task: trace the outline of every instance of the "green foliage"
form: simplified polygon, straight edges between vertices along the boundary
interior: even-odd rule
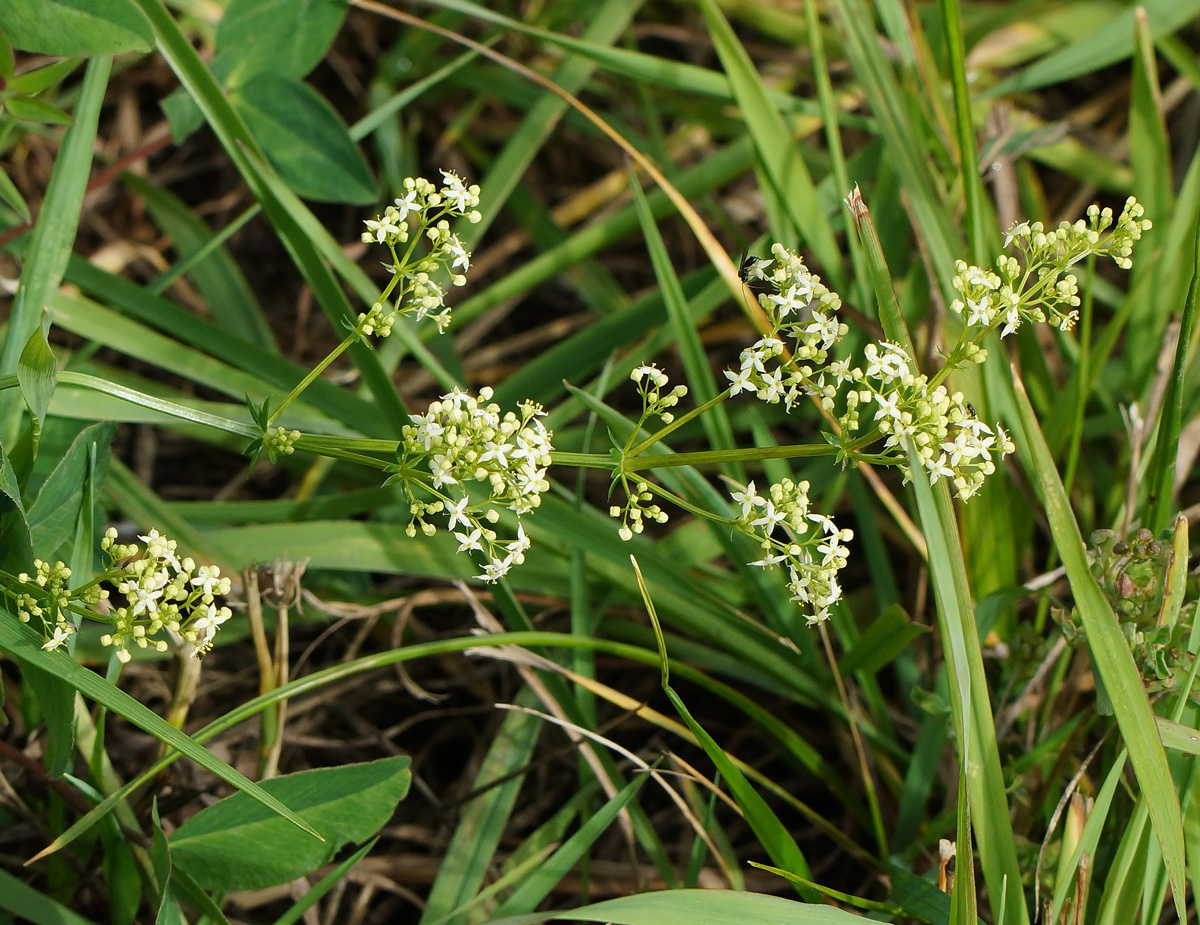
[[[894,922],[1084,925],[1193,918],[1200,835],[1197,587],[1182,506],[1193,496],[1194,348],[1200,155],[1181,163],[1176,89],[1200,78],[1186,26],[1200,4],[973,3],[702,4],[679,22],[636,0],[520,5],[444,0],[428,15],[332,0],[237,0],[224,4],[0,0],[0,199],[19,276],[0,354],[0,633],[11,746],[41,749],[20,766],[22,806],[49,840],[27,868],[0,868],[0,910],[36,922],[115,921],[229,921],[240,893],[308,878],[308,891],[274,919],[343,918],[360,860],[395,850],[391,821],[414,779],[429,787],[441,852],[420,918],[425,925],[568,920],[640,923],[855,922],[851,907]],[[519,666],[497,670],[516,705],[480,739],[461,793],[405,756],[289,773],[288,702],[317,703],[391,665],[459,666],[466,652]],[[373,620],[345,658],[329,652],[315,606],[300,612],[243,569],[270,559],[307,562],[305,589]],[[174,501],[129,439],[147,435],[221,468],[231,498]],[[134,68],[152,72],[177,149],[116,146],[112,120]],[[195,696],[204,661],[253,650],[259,694],[234,703]],[[590,903],[616,844],[669,888]],[[425,587],[466,587],[476,636],[443,603],[432,621],[409,620]],[[173,688],[163,715],[126,693],[129,661],[144,680],[169,656]],[[237,792],[205,808],[188,787],[163,792],[164,772],[180,756],[196,764],[205,795],[221,780]],[[1127,60],[1129,92],[1088,100],[1070,79]],[[258,755],[229,757],[205,744],[248,719],[262,723]],[[957,872],[943,893],[933,855],[938,838],[956,842]],[[203,209],[191,177],[196,154],[223,177]],[[162,751],[135,765],[125,723],[151,734]],[[804,903],[744,890],[767,873]],[[321,641],[300,660],[288,635]],[[1081,218],[1085,187],[1106,192]]]
[[[323,841],[306,837],[278,815],[243,793],[236,793],[196,814],[167,839],[172,864],[181,867],[203,888],[222,891],[259,889],[297,879],[328,862],[345,843],[366,841],[393,816],[397,803],[406,796],[411,782],[410,758],[400,757],[301,772],[265,781],[262,788],[323,834]]]

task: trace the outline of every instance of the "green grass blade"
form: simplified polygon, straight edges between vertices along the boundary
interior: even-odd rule
[[[712,399],[724,388],[717,384],[695,324],[691,321],[682,287],[656,223],[651,214],[644,193],[631,169],[629,176],[635,203],[659,288],[662,294],[688,378],[690,400],[698,406]],[[701,419],[711,446],[716,449],[733,449],[735,445],[732,429],[723,405],[718,405]],[[726,474],[741,481],[740,466],[725,467]]]
[[[607,922],[613,925],[745,925],[750,922],[774,925],[862,925],[864,919],[856,914],[826,905],[802,903],[757,893],[714,890],[688,889],[663,891],[626,896],[573,910],[564,910],[494,919],[488,925],[534,925],[554,919],[573,921]]]
[[[218,249],[193,265],[188,272],[202,295],[214,320],[227,331],[268,350],[278,352],[274,337],[255,296],[241,270],[224,247]],[[178,258],[183,259],[206,246],[213,236],[213,231],[177,197],[168,191],[132,173],[124,175],[124,181],[143,201],[154,220],[171,239]]]
[[[1014,373],[1021,438],[1016,440],[1025,466],[1046,510],[1055,544],[1068,576],[1094,662],[1107,690],[1156,833],[1180,920],[1184,920],[1185,888],[1184,840],[1180,806],[1155,719],[1139,673],[1113,610],[1091,573],[1085,555],[1084,543],[1042,433],[1019,378]]]
[[[495,852],[504,833],[524,778],[520,773],[509,775],[527,766],[543,722],[539,717],[513,711],[505,717],[475,779],[476,788],[491,787],[467,805],[446,851],[437,877],[431,889],[421,920],[428,923],[441,918],[446,925],[461,925],[469,920],[466,913],[455,916],[449,914],[469,902],[482,885],[493,864]],[[532,696],[527,689],[518,698],[519,705],[532,706]]]
[[[1043,58],[1028,68],[1001,82],[987,91],[987,97],[1007,95],[1069,80],[1075,77],[1091,73],[1129,57],[1134,51],[1137,13],[1135,8],[1130,8],[1110,19],[1099,28],[1081,35],[1065,47]],[[1151,34],[1156,38],[1173,33],[1200,14],[1200,0],[1145,0],[1140,5],[1146,12]]]
[[[834,289],[844,288],[846,276],[830,223],[807,168],[792,138],[792,133],[769,96],[749,56],[714,0],[699,0],[714,46],[729,80],[746,126],[780,206],[813,253]]]
[[[912,481],[929,554],[928,558],[937,604],[939,625],[947,657],[946,668],[960,763],[967,772],[970,809],[980,860],[994,916],[1004,907],[1008,923],[1028,923],[1028,910],[1022,893],[1020,874],[979,638],[952,501],[944,479],[931,488],[921,463],[910,446],[910,464],[917,475]],[[958,904],[959,915],[966,915],[969,909]]]
[[[638,776],[587,818],[577,831],[501,904],[491,914],[497,917],[515,914],[523,910],[532,910],[575,865],[594,844],[650,777],[644,773]]]
[[[21,351],[41,323],[43,309],[60,283],[72,250],[92,161],[98,119],[111,68],[111,56],[96,56],[88,62],[74,114],[74,123],[64,135],[33,233],[29,259],[23,268],[19,287],[13,303],[3,344],[0,348],[0,376],[16,372]],[[0,442],[10,447],[15,443],[22,406],[17,393],[0,394]]]
[[[1184,307],[1171,370],[1161,408],[1157,436],[1147,480],[1148,486],[1148,510],[1145,525],[1156,533],[1168,525],[1175,502],[1175,481],[1180,432],[1183,426],[1183,412],[1188,354],[1195,323],[1198,281],[1200,283],[1200,214],[1197,218],[1193,271]]]

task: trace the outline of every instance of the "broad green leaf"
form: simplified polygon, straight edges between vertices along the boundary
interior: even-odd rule
[[[279,75],[263,73],[257,75],[238,88],[232,99],[280,177],[301,197],[315,200],[367,204],[375,201],[378,194],[365,161],[351,138],[345,125],[326,100],[306,84]]]
[[[1046,511],[1057,550],[1067,573],[1093,661],[1108,694],[1160,846],[1180,920],[1185,918],[1184,842],[1179,801],[1158,729],[1141,677],[1113,610],[1092,574],[1086,559],[1084,543],[1052,458],[1020,379],[1014,376],[1020,427],[1023,433],[1015,442]]]
[[[299,80],[320,63],[341,27],[348,7],[346,0],[232,0],[222,17],[216,43],[217,54],[229,57],[233,62],[228,78],[228,87],[238,87],[254,75],[267,73]]]
[[[606,901],[572,910],[560,910],[491,920],[490,925],[531,925],[552,920],[608,922],[617,925],[745,925],[752,923],[776,925],[862,925],[863,917],[827,905],[802,903],[764,894],[718,890],[682,889],[639,894]]]
[[[84,485],[92,468],[90,457],[95,452],[94,478],[101,486],[107,474],[111,442],[116,431],[116,423],[106,422],[89,426],[80,432],[67,450],[57,461],[54,468],[41,487],[37,497],[31,505],[28,515],[33,545],[43,559],[51,555],[71,538],[85,494]]]
[[[25,51],[57,56],[88,55],[108,55],[132,51],[147,52],[153,45],[153,36],[145,19],[128,0],[0,0],[0,24],[13,46]]]
[[[253,798],[289,820],[304,832],[319,839],[319,834],[293,812],[242,774],[217,758],[135,699],[78,663],[74,658],[60,651],[46,651],[42,649],[42,636],[7,613],[0,613],[0,649],[24,664],[29,664],[60,677],[85,696],[118,714],[231,785],[250,794]]]
[[[263,782],[261,788],[287,806],[326,837],[322,843],[295,831],[289,823],[243,793],[236,793],[194,815],[168,838],[173,864],[185,869],[203,888],[223,891],[261,889],[299,878],[328,862],[344,844],[368,840],[391,818],[399,801],[406,797],[411,781],[410,758],[405,756],[298,772]]]

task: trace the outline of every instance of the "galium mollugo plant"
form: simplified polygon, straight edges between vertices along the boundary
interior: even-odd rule
[[[687,391],[682,385],[666,392],[668,377],[654,366],[640,366],[631,375],[642,398],[642,416],[622,451],[614,482],[623,488],[626,503],[610,505],[611,515],[622,520],[620,535],[628,541],[650,521],[664,523],[668,516],[656,499],[666,499],[756,539],[766,554],[750,565],[785,568],[792,599],[804,607],[809,623],[822,622],[841,595],[836,573],[846,565],[850,530],[841,529],[827,516],[810,510],[807,482],[780,481],[761,494],[752,482],[732,493],[741,513],[727,519],[700,510],[636,474],[643,469],[685,463],[689,454],[674,454],[668,461],[638,456],[685,422],[742,391],[790,410],[801,400],[813,400],[838,427],[828,446],[781,447],[778,456],[838,455],[844,463],[858,461],[897,466],[907,481],[914,477],[907,450],[910,441],[930,485],[947,478],[960,501],[967,502],[1015,446],[1001,425],[982,422],[961,393],[944,385],[952,372],[987,359],[983,341],[995,330],[1002,339],[1025,323],[1049,322],[1067,331],[1077,319],[1078,283],[1070,268],[1088,256],[1107,256],[1127,270],[1133,245],[1151,225],[1132,196],[1114,222],[1113,210],[1091,206],[1087,219],[1048,230],[1040,223],[1018,223],[1005,235],[1005,248],[1015,246],[1020,257],[1001,253],[993,270],[957,262],[953,285],[959,296],[950,307],[964,322],[958,341],[934,375],[923,374],[903,346],[885,341],[866,345],[860,364],[835,354],[849,327],[836,316],[842,300],[808,269],[799,255],[776,243],[768,257],[743,262],[742,278],[751,284],[770,324],[766,334],[741,354],[738,368],[724,372],[730,386],[713,400],[676,420],[671,410]],[[696,462],[732,461],[751,457],[737,452],[696,454]],[[648,419],[657,415],[665,426],[634,445]]]
[[[399,317],[430,318],[442,331],[451,318],[445,291],[464,284],[471,257],[450,227],[452,217],[478,222],[479,188],[443,170],[441,187],[419,177],[404,180],[405,194],[366,224],[363,241],[387,247],[389,282],[370,309],[357,315],[345,339],[272,411],[267,403],[250,407],[260,435],[247,452],[278,457],[302,448],[376,467],[403,490],[410,507],[409,536],[449,530],[462,552],[478,555],[483,582],[496,582],[523,561],[530,544],[522,519],[539,507],[551,462],[610,469],[626,500],[609,507],[625,540],[668,518],[664,501],[750,537],[763,551],[751,566],[784,569],[788,588],[810,623],[823,621],[841,594],[837,573],[846,565],[851,532],[811,507],[808,482],[784,479],[761,490],[752,481],[733,490],[731,514],[707,512],[640,475],[658,466],[765,458],[762,449],[654,457],[645,451],[682,425],[741,392],[791,410],[801,401],[813,401],[835,427],[824,443],[771,448],[773,457],[834,455],[842,461],[893,465],[913,479],[907,447],[914,446],[921,478],[949,480],[958,499],[968,501],[1014,445],[1000,425],[981,422],[961,393],[946,387],[949,374],[986,358],[983,342],[993,331],[1003,338],[1024,323],[1047,321],[1067,330],[1075,320],[1079,286],[1070,268],[1088,256],[1107,256],[1127,269],[1133,245],[1150,226],[1131,197],[1118,217],[1093,205],[1086,220],[1048,230],[1038,223],[1015,224],[1004,240],[1018,255],[1000,254],[993,269],[957,263],[952,310],[964,321],[960,336],[939,369],[927,376],[902,346],[885,341],[868,344],[858,362],[838,353],[849,327],[837,316],[842,302],[796,254],[777,244],[768,256],[747,261],[742,269],[769,321],[766,334],[741,353],[737,368],[724,372],[729,386],[712,400],[677,417],[686,386],[669,387],[667,375],[653,364],[641,364],[630,374],[641,396],[642,412],[625,445],[612,455],[555,452],[542,407],[530,400],[505,413],[485,387],[476,397],[457,387],[408,420],[397,443],[307,436],[277,423],[282,412],[355,340],[389,336]],[[166,649],[165,633],[189,641],[201,655],[230,613],[214,599],[229,590],[228,579],[177,555],[174,543],[151,531],[144,551],[116,543],[112,531],[104,538],[110,569],[80,588],[68,591],[69,571],[61,564],[38,563],[35,575],[12,576],[3,589],[24,619],[43,619],[50,649],[64,645],[74,630],[76,616],[99,618],[112,628],[102,639],[127,661],[133,648]],[[515,515],[515,531],[503,538],[496,525]],[[124,599],[118,607],[108,600],[109,585]],[[646,436],[653,418],[662,426]]]

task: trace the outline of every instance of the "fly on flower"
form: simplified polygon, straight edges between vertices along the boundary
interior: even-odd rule
[[[747,254],[748,249],[744,249],[739,264],[738,277],[756,298],[759,293],[769,291],[771,287],[765,276],[764,269],[772,263],[771,259]]]

